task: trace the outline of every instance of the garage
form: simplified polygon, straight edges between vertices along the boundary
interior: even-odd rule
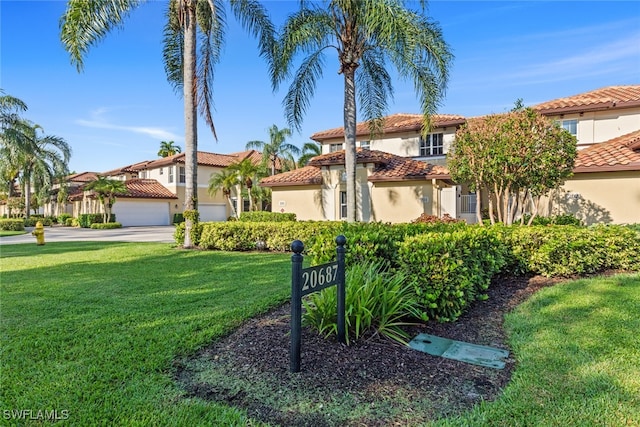
[[[116,216],[116,220],[124,226],[142,226],[167,225],[171,225],[169,212],[170,206],[168,201],[156,201],[126,200],[118,199],[113,206],[113,211]]]
[[[198,209],[200,216],[200,222],[223,221],[227,221],[227,210],[225,204],[199,204]]]

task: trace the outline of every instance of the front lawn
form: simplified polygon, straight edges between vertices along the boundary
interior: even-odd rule
[[[171,379],[172,363],[177,356],[188,354],[215,338],[227,333],[244,320],[281,302],[288,297],[290,285],[290,257],[286,255],[182,251],[165,244],[83,243],[55,243],[40,247],[33,245],[8,245],[1,248],[1,367],[0,409],[4,420],[9,410],[29,410],[33,412],[9,413],[9,418],[28,419],[49,415],[55,410],[59,419],[67,417],[70,425],[227,425],[245,423],[239,411],[213,403],[181,398],[181,392]]]
[[[165,244],[105,243],[77,242],[36,245],[8,245],[0,247],[0,341],[0,415],[13,424],[41,424],[41,417],[56,415],[70,425],[256,425],[242,411],[214,402],[191,397],[174,382],[175,362],[236,328],[241,322],[288,299],[290,283],[290,256],[286,254],[183,251]],[[502,396],[492,403],[482,403],[460,417],[439,421],[441,425],[470,426],[640,425],[640,333],[640,273],[575,281],[542,290],[507,317],[506,325],[517,366],[513,377]]]
[[[0,230],[0,237],[11,236],[26,234],[26,231],[22,230],[23,231],[16,231]]]

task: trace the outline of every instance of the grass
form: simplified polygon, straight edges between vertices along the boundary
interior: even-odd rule
[[[40,247],[32,245],[9,245],[1,247],[1,336],[0,411],[25,410],[35,411],[28,417],[37,417],[37,411],[68,411],[68,425],[245,425],[245,416],[235,409],[204,401],[184,398],[172,379],[172,363],[176,357],[190,353],[230,331],[244,320],[281,302],[288,297],[290,284],[290,263],[287,255],[181,251],[164,244],[83,243],[54,243]]]
[[[11,236],[26,234],[26,231],[16,231],[0,230],[0,237]]]
[[[82,426],[101,425],[255,425],[243,412],[219,404],[186,397],[172,380],[173,362],[229,332],[246,319],[289,298],[290,264],[288,255],[176,250],[165,244],[107,243],[78,242],[37,245],[3,245],[0,249],[0,369],[0,415],[4,421],[22,425],[41,424],[43,420],[6,420],[6,410],[32,410],[31,417],[37,418],[37,411],[58,411],[68,425]],[[640,426],[640,315],[640,273],[575,281],[542,290],[506,318],[506,325],[518,366],[510,383],[499,400],[478,405],[467,414],[433,423],[442,426]]]
[[[482,404],[464,416],[436,423],[443,426],[640,426],[640,273],[580,280],[542,290],[506,317],[506,327],[510,336],[510,343],[518,361],[517,368],[502,397],[495,402]]]

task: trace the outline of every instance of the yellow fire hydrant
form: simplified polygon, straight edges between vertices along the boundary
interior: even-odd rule
[[[45,244],[44,233],[44,227],[42,222],[38,221],[36,224],[35,228],[32,232],[32,233],[36,238],[37,245],[43,245]]]

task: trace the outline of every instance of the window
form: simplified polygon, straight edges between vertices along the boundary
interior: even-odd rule
[[[179,170],[179,183],[184,183],[186,182],[185,173],[185,167],[180,167]]]
[[[340,194],[340,218],[342,219],[347,218],[347,195],[346,191],[341,191]]]
[[[577,122],[576,118],[571,120],[562,120],[558,122],[562,128],[563,128],[568,131],[571,135],[576,136],[577,136]]]
[[[360,146],[363,150],[364,149],[370,150],[370,141],[360,141]]]
[[[147,178],[147,171],[141,171],[140,174],[140,178],[145,179]]]
[[[441,132],[436,134],[430,134],[425,137],[420,137],[420,149],[419,156],[424,157],[436,156],[440,156],[444,154],[443,149],[443,135]]]
[[[173,183],[174,181],[174,168],[175,167],[172,166],[168,167],[168,181],[169,183]]]
[[[159,171],[159,175],[163,175],[163,168],[160,168]]]
[[[330,151],[328,152],[334,152],[342,150],[343,144],[339,143],[341,144],[330,144]]]

